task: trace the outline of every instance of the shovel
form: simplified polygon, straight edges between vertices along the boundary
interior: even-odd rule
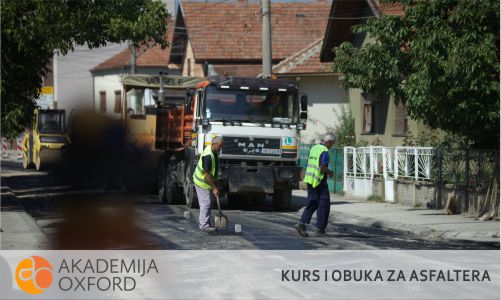
[[[227,217],[223,214],[222,213],[219,198],[219,196],[216,196],[217,203],[218,207],[218,215],[215,216],[215,227],[218,228],[226,228],[228,224]]]

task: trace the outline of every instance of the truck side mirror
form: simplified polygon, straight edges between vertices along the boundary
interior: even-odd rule
[[[191,113],[191,109],[192,99],[195,92],[193,89],[189,89],[186,91],[185,104],[185,113]]]
[[[307,111],[308,102],[308,98],[307,95],[303,95],[302,94],[300,103],[301,109],[301,111],[305,112],[306,111]]]
[[[304,111],[300,113],[300,119],[303,120],[307,120],[307,112]]]

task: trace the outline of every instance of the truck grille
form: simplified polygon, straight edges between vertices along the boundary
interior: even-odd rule
[[[282,151],[280,147],[280,138],[260,138],[238,137],[233,137],[223,136],[223,140],[224,142],[222,152],[223,155],[238,155],[261,156],[281,157]]]

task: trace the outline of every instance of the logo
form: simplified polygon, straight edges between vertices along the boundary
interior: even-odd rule
[[[289,137],[286,137],[285,140],[285,145],[292,145],[293,141],[293,138]]]
[[[17,284],[21,289],[27,293],[32,294],[38,294],[42,293],[45,289],[49,288],[53,281],[52,270],[52,266],[47,260],[42,257],[38,256],[32,256],[21,261],[17,266],[15,275]]]

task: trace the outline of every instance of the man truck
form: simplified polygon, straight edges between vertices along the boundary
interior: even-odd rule
[[[237,77],[197,79],[187,77],[159,76],[159,98],[157,109],[155,148],[162,151],[159,161],[159,198],[166,203],[176,203],[185,202],[188,207],[194,207],[198,205],[192,177],[200,154],[211,142],[212,136],[222,136],[224,143],[219,158],[219,174],[217,183],[222,193],[226,194],[231,204],[240,201],[250,195],[255,199],[264,199],[267,194],[272,196],[274,208],[278,210],[286,209],[290,206],[292,190],[299,188],[300,168],[297,164],[300,131],[304,129],[307,115],[307,98],[305,94],[299,99],[298,89],[295,82],[282,79]],[[165,80],[169,86],[175,85],[185,87],[187,91],[183,101],[168,101],[163,96],[163,87]]]

